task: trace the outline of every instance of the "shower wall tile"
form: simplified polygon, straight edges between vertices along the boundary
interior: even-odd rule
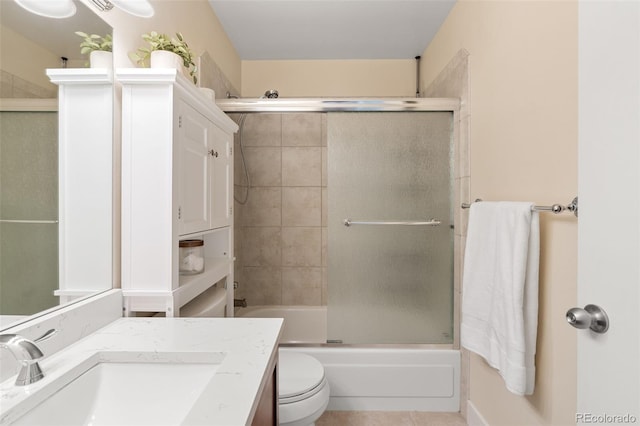
[[[320,226],[321,222],[321,188],[317,187],[283,187],[282,212],[282,226]]]
[[[282,266],[321,266],[321,227],[316,227],[312,228],[308,227],[283,227],[282,232]]]
[[[315,113],[296,113],[292,114],[284,114],[282,117],[282,146],[321,146],[322,139],[321,128],[321,114]]]
[[[282,303],[282,269],[278,267],[244,267],[243,272],[245,292],[247,298],[251,305],[277,305]]]
[[[239,91],[233,85],[218,66],[209,53],[206,50],[198,59],[198,72],[199,74],[198,81],[201,87],[213,89],[217,99],[223,98],[227,98],[227,92],[231,95],[239,95]]]
[[[320,305],[322,298],[322,275],[321,268],[283,268],[282,273],[282,303],[286,305]]]
[[[470,175],[469,155],[470,151],[469,143],[470,139],[470,133],[471,117],[469,115],[461,117],[459,124],[458,152],[457,157],[457,161],[458,177],[469,177]]]
[[[244,262],[243,248],[244,230],[245,228],[241,227],[237,227],[234,231],[234,247],[235,253],[234,253],[236,260],[234,264],[236,267]]]
[[[310,113],[288,114],[247,114],[242,129],[242,139],[251,188],[249,199],[245,205],[236,202],[236,279],[240,282],[236,296],[246,298],[249,305],[268,304],[326,304],[326,265],[326,238],[326,228],[320,228],[327,220],[326,155],[326,127],[326,114]],[[235,197],[243,199],[246,182],[241,155],[235,155]],[[236,135],[236,153],[240,153],[239,135]],[[240,114],[233,114],[234,121],[239,122]],[[276,280],[271,285],[266,280]]]
[[[328,302],[328,269],[327,267],[323,267],[322,269],[321,267],[322,277],[322,290],[321,301],[321,305],[326,306]]]
[[[321,221],[321,225],[324,227],[328,226],[328,188],[324,187],[322,189],[322,204]]]
[[[278,187],[263,187],[261,188],[251,188],[249,191],[249,197],[246,204],[241,211],[240,224],[245,226],[249,225],[254,226],[280,226],[281,222],[282,210],[281,206],[282,202],[282,188]]]
[[[282,182],[281,163],[281,149],[276,147],[245,147],[246,164],[248,169],[251,186],[257,187],[262,186],[281,186]],[[245,180],[244,173],[239,179]]]
[[[234,140],[234,145],[233,152],[237,154],[234,157],[234,185],[246,185],[246,182],[244,172],[244,166],[242,162],[242,155],[240,150],[240,146],[237,134]],[[246,162],[246,156],[245,159]]]
[[[326,147],[327,145],[327,114],[321,114],[321,146]]]
[[[245,147],[256,146],[281,146],[282,136],[281,114],[261,113],[256,114],[248,114],[245,119],[242,131],[242,140]]]
[[[0,98],[57,98],[58,89],[56,85],[48,84],[47,87],[43,87],[23,79],[17,75],[11,73],[4,70],[0,70]]]
[[[322,242],[321,255],[322,259],[321,260],[321,264],[324,268],[328,266],[328,229],[325,225],[321,229],[321,244]]]
[[[469,396],[470,372],[470,351],[464,348],[461,348],[461,370],[460,377],[461,375],[460,394],[460,412],[465,419],[467,414]]]
[[[279,267],[281,263],[281,227],[245,227],[243,233],[242,244],[243,264],[246,266],[272,266]]]
[[[468,226],[469,209],[464,209],[460,208],[461,203],[472,203],[470,192],[470,177],[464,177],[456,180],[458,184],[456,194],[460,202],[456,206],[458,211],[459,217],[459,223],[458,230],[455,234],[465,236],[467,235]]]
[[[283,186],[321,186],[321,152],[319,147],[291,148],[282,148],[282,182]]]
[[[328,148],[326,147],[322,147],[321,150],[321,186],[326,187],[328,184]]]

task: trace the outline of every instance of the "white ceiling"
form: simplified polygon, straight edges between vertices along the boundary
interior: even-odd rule
[[[455,0],[209,0],[224,29],[242,60],[333,59],[412,59],[424,51],[455,3]]]

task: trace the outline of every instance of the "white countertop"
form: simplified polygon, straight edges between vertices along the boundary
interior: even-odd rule
[[[257,399],[269,378],[270,371],[277,359],[277,348],[283,320],[281,319],[223,318],[121,318],[65,349],[49,357],[45,356],[40,362],[45,378],[31,385],[19,387],[14,385],[15,376],[0,384],[0,424],[9,424],[49,396],[53,383],[62,378],[76,376],[79,365],[94,363],[97,358],[103,361],[115,361],[135,357],[136,362],[167,360],[177,363],[187,362],[197,353],[222,360],[215,374],[182,423],[186,425],[221,425],[228,426],[249,424],[254,414],[258,403]]]

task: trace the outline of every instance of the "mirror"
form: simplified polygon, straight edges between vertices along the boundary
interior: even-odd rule
[[[95,12],[76,0],[77,12],[73,17],[61,19],[47,18],[27,12],[11,0],[1,0],[0,5],[0,28],[2,45],[0,51],[0,316],[0,330],[58,306],[61,302],[53,293],[58,287],[58,149],[57,86],[51,83],[44,71],[48,68],[82,68],[87,66],[88,58],[80,53],[79,45],[82,40],[74,31],[105,35],[113,30]]]

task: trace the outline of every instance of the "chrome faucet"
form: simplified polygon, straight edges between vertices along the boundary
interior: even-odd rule
[[[8,349],[21,365],[21,368],[16,379],[15,386],[24,386],[35,382],[43,378],[44,374],[39,366],[38,362],[44,355],[36,344],[51,337],[59,331],[55,329],[51,329],[42,336],[32,341],[16,334],[4,334],[0,335],[0,348]]]

